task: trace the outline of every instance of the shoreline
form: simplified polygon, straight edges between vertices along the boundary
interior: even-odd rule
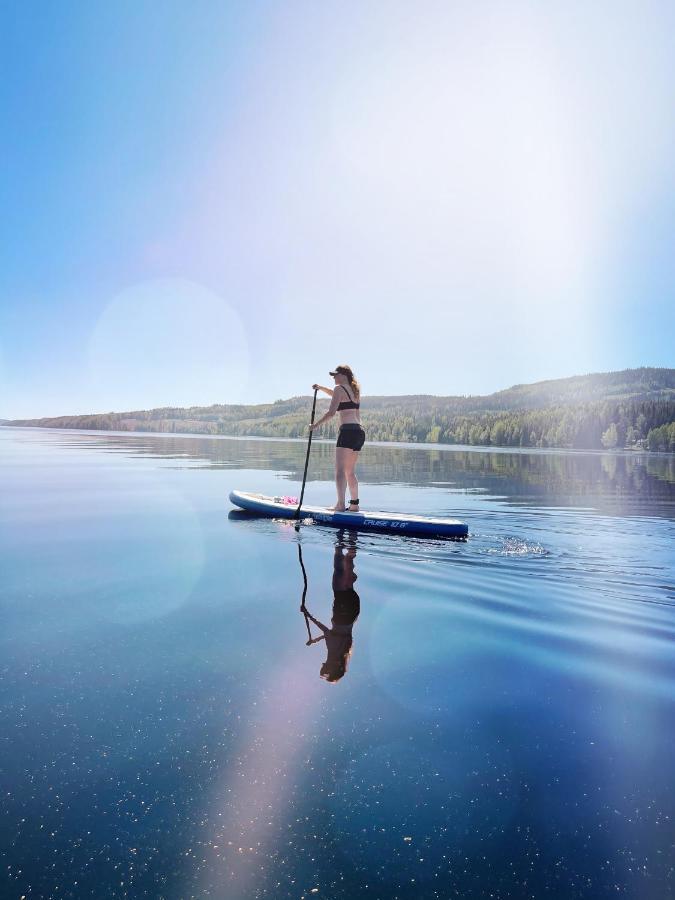
[[[563,454],[605,456],[620,456],[625,455],[649,458],[660,457],[674,457],[675,453],[667,451],[653,451],[643,448],[606,449],[551,447],[544,448],[530,447],[510,447],[490,445],[473,445],[419,442],[370,441],[366,445],[383,448],[422,449],[430,449],[448,452],[473,452],[510,454]],[[179,432],[158,432],[138,430],[130,431],[122,431],[66,428],[55,428],[47,426],[37,426],[0,424],[0,429],[40,431],[54,433],[126,437],[152,437],[159,438],[246,441],[254,440],[266,442],[307,444],[306,438],[276,437],[257,435],[233,435]],[[334,439],[314,438],[312,444],[334,445]]]

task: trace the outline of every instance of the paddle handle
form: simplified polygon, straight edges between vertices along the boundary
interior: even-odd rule
[[[298,506],[295,512],[294,518],[298,519],[303,500],[307,475],[311,446],[313,432],[310,427],[308,443],[307,447],[305,463],[303,475],[302,486]],[[316,389],[314,393],[310,425],[314,425],[315,416],[317,393],[319,393]]]

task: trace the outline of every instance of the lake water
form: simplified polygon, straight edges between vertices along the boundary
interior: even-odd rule
[[[0,792],[0,897],[322,898],[663,898],[675,896],[675,464],[673,456],[495,451],[391,445],[365,447],[360,465],[362,507],[462,517],[470,526],[467,542],[413,539],[229,516],[231,488],[298,495],[305,448],[300,442],[0,429],[0,537],[2,640]],[[314,444],[306,502],[332,503],[332,446]],[[306,643],[335,618],[328,669],[326,642]],[[351,630],[352,643],[345,674],[332,684],[320,672],[340,673]],[[304,582],[306,572],[308,620],[299,609]]]

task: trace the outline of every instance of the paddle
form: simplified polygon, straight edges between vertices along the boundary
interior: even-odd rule
[[[308,586],[308,580],[303,560],[301,547],[298,541],[298,555],[300,564],[302,571],[304,585],[303,590],[301,604],[301,611],[303,612],[309,638],[305,645],[309,646],[321,639],[313,639],[311,633],[308,613],[305,607],[305,603]]]
[[[303,500],[307,474],[312,438],[313,432],[310,427],[303,477],[302,486],[298,506],[293,517],[298,519]],[[311,420],[310,425],[314,425],[316,401],[318,391],[315,389],[311,414]]]

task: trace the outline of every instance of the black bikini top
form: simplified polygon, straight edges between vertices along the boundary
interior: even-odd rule
[[[339,387],[342,387],[345,392],[350,399],[347,401],[343,401],[337,406],[338,411],[350,409],[359,409],[361,404],[352,400],[347,390],[343,385],[339,385]]]

